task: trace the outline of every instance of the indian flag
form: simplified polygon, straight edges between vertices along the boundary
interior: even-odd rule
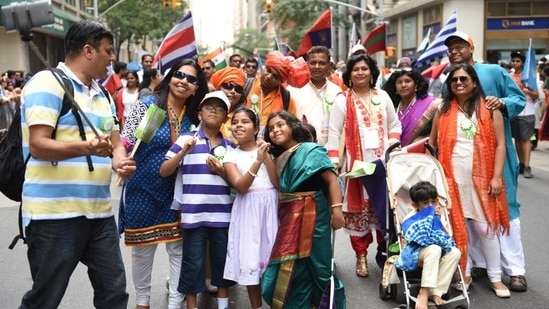
[[[199,63],[202,67],[206,60],[211,60],[214,62],[216,71],[221,69],[227,67],[227,63],[224,50],[223,51],[222,47],[219,47],[207,54],[200,59]]]

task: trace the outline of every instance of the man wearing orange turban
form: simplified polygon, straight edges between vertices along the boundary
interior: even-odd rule
[[[264,129],[268,116],[273,112],[280,111],[284,109],[296,116],[296,106],[288,91],[282,86],[285,82],[292,86],[299,88],[307,84],[310,78],[309,70],[304,60],[300,58],[292,62],[278,51],[268,53],[265,64],[265,69],[261,72],[261,76],[253,84],[248,95],[246,105],[254,110],[260,116],[260,124],[261,130]]]
[[[210,82],[215,90],[222,90],[228,98],[231,105],[229,111],[226,123],[222,125],[221,131],[226,138],[231,138],[231,133],[230,129],[231,125],[232,113],[236,108],[244,104],[246,98],[243,94],[243,91],[246,80],[245,73],[241,69],[233,67],[227,67],[215,72],[211,77]]]

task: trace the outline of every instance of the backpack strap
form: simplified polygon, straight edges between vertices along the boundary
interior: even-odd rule
[[[8,248],[13,251],[13,249],[19,240],[22,240],[24,244],[27,244],[27,241],[24,232],[22,220],[22,202],[20,202],[18,213],[18,219],[19,235],[16,235],[10,244]],[[30,156],[30,155],[29,156],[25,162],[25,164]]]
[[[289,107],[290,101],[290,93],[287,89],[283,88],[282,87],[283,92],[282,95],[283,105],[283,109],[287,111]]]
[[[78,104],[75,102],[73,104],[66,94],[63,97],[63,101],[61,111],[54,129],[52,132],[52,139],[55,139],[56,135],[56,131],[59,123],[59,118],[64,115],[70,110],[75,118],[78,126],[80,136],[82,141],[86,141],[86,135],[81,116],[80,115],[74,104]],[[74,89],[71,81],[66,74],[62,70],[57,68],[51,69],[60,77],[64,84],[74,97]],[[93,173],[94,170],[93,162],[90,155],[86,155],[86,159],[88,166],[88,170]],[[52,161],[52,166],[57,166],[58,162],[56,161]],[[104,90],[104,88],[101,89]]]

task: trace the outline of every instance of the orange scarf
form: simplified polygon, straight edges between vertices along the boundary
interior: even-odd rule
[[[509,230],[509,219],[505,187],[505,183],[503,183],[501,194],[493,200],[490,196],[488,190],[494,171],[496,141],[492,123],[490,111],[485,106],[485,102],[481,99],[480,106],[480,115],[477,114],[477,129],[474,139],[473,162],[473,184],[479,196],[480,203],[488,224],[490,232],[503,232]],[[457,100],[454,99],[451,103],[449,111],[440,115],[438,122],[438,132],[437,137],[439,152],[438,158],[443,167],[448,185],[452,208],[450,219],[453,230],[453,236],[457,246],[461,251],[460,265],[465,268],[468,254],[468,237],[457,185],[454,179],[454,171],[452,163],[452,153],[457,140],[457,134],[458,126],[457,122],[459,110]]]
[[[344,131],[345,129],[345,147],[347,156],[346,161],[348,171],[351,170],[355,160],[363,160],[362,144],[359,132],[359,126],[355,104],[350,91],[345,92],[346,98],[346,115]],[[367,207],[368,203],[364,196],[364,189],[362,179],[358,178],[353,178],[346,181],[347,191],[347,203],[349,212],[362,212]],[[376,95],[377,93],[373,88],[371,95]]]
[[[281,92],[282,86],[266,94],[262,98],[261,85],[260,78],[256,78],[251,88],[246,101],[246,106],[253,109],[254,111],[257,110],[260,118],[260,126],[266,126],[266,122],[269,116],[272,112],[283,111],[283,98]],[[254,108],[253,104],[257,104]]]

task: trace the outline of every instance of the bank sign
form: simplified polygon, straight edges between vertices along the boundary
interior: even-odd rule
[[[530,30],[549,29],[549,18],[491,18],[487,20],[487,30]]]

